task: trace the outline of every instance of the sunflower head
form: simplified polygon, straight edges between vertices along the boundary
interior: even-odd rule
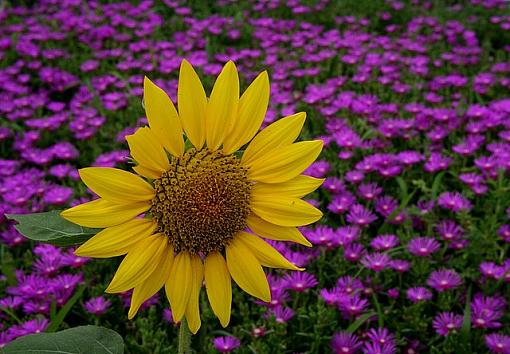
[[[199,295],[204,280],[211,308],[225,327],[230,320],[232,295],[231,280],[248,293],[264,301],[270,301],[270,290],[262,266],[299,270],[263,239],[290,241],[311,246],[296,227],[316,222],[323,214],[300,198],[320,187],[323,180],[301,174],[318,156],[322,148],[322,141],[295,142],[303,126],[306,114],[299,113],[285,117],[258,132],[266,113],[269,97],[269,80],[266,72],[260,73],[240,97],[238,73],[234,64],[229,61],[220,72],[208,99],[196,72],[187,61],[183,60],[179,75],[177,109],[164,91],[146,77],[144,81],[144,102],[149,125],[126,137],[135,164],[133,173],[113,168],[92,167],[79,170],[81,179],[100,198],[63,211],[61,215],[76,224],[103,229],[76,250],[76,255],[94,257],[125,256],[106,291],[116,293],[133,289],[129,318],[134,316],[143,302],[160,290],[164,285],[176,322],[185,316],[191,331],[195,333],[200,328]]]

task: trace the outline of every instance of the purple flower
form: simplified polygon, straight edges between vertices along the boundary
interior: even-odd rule
[[[274,307],[267,310],[269,311],[265,314],[264,318],[268,319],[272,316],[274,316],[276,322],[279,323],[287,323],[294,316],[294,312],[291,308],[287,307],[279,306]]]
[[[366,226],[370,224],[378,218],[375,215],[360,204],[356,204],[351,207],[346,219],[349,223],[354,224],[361,226]]]
[[[110,301],[101,296],[93,298],[92,298],[85,303],[84,306],[87,311],[88,312],[95,315],[101,315],[105,313],[111,305]]]
[[[438,198],[437,202],[440,207],[450,210],[454,212],[464,211],[468,211],[473,207],[470,201],[457,192],[443,192]]]
[[[497,333],[493,333],[485,336],[485,341],[486,345],[493,353],[510,354],[510,336],[502,334]]]
[[[220,352],[223,353],[228,353],[239,347],[240,347],[240,340],[232,336],[225,336],[223,337],[217,337],[213,339],[214,348]]]
[[[444,220],[439,223],[436,227],[436,232],[440,235],[442,239],[446,241],[450,241],[455,240],[461,238],[464,234],[464,229],[460,226],[453,220]]]
[[[29,334],[40,333],[44,331],[48,326],[49,325],[49,321],[47,319],[43,318],[42,319],[38,319],[30,320],[21,324],[19,327],[19,335],[21,336]]]
[[[444,270],[440,270],[432,272],[427,281],[427,285],[433,288],[439,292],[442,292],[446,290],[458,287],[462,284],[462,280],[460,276],[455,271],[447,269],[442,269]]]
[[[343,276],[338,279],[336,285],[338,289],[345,293],[349,294],[353,294],[355,291],[364,289],[364,285],[363,284],[359,279],[351,277],[352,276]]]
[[[399,202],[394,198],[389,196],[384,196],[376,199],[374,207],[377,212],[383,216],[386,217],[390,216],[395,209],[399,206]]]
[[[412,287],[414,288],[409,288],[407,291],[407,298],[413,302],[415,303],[423,301],[427,301],[431,299],[433,295],[431,291],[424,287]]]
[[[429,237],[417,237],[410,240],[407,246],[408,251],[413,255],[423,257],[428,256],[433,253],[440,249],[440,243],[436,239]]]
[[[336,231],[336,241],[338,245],[345,247],[351,244],[359,239],[361,231],[359,227],[355,226],[345,226],[343,227],[339,227]]]
[[[332,338],[330,343],[333,353],[338,354],[353,354],[357,352],[361,348],[362,344],[357,336],[351,333],[344,331],[333,334]]]
[[[461,328],[463,320],[463,316],[455,314],[451,312],[442,312],[434,318],[433,323],[433,327],[438,335],[446,336],[451,333],[455,333],[459,329]]]
[[[504,224],[500,226],[497,233],[505,242],[510,243],[510,225]]]
[[[288,288],[289,288],[297,292],[301,292],[314,287],[318,284],[316,277],[312,274],[304,272],[292,272],[284,277]]]
[[[399,245],[399,240],[395,235],[389,234],[387,235],[380,235],[376,237],[372,240],[370,244],[373,249],[380,251],[386,251],[391,249]]]
[[[386,328],[377,328],[379,329],[371,328],[367,333],[367,337],[373,342],[375,342],[381,345],[392,344],[392,345],[396,345],[396,343],[395,336],[389,332]]]
[[[398,259],[392,259],[389,264],[390,268],[400,273],[402,273],[406,272],[411,268],[411,264],[409,261]]]
[[[369,183],[367,184],[361,184],[358,188],[358,195],[365,200],[369,201],[373,200],[380,195],[383,191],[384,190],[375,183]]]
[[[334,196],[331,202],[328,206],[328,210],[336,214],[342,214],[349,210],[351,206],[355,203],[356,200],[353,194],[347,191],[343,191],[338,194]]]
[[[502,323],[498,321],[504,314],[506,302],[502,296],[484,296],[480,293],[475,295],[471,304],[471,320],[473,327],[480,328],[498,328],[502,326]]]
[[[369,302],[365,299],[363,299],[359,293],[352,295],[348,295],[340,296],[337,303],[339,310],[343,313],[348,316],[356,316],[363,312],[368,306]]]
[[[376,252],[375,253],[367,254],[362,258],[361,263],[367,268],[373,270],[377,272],[381,271],[388,267],[388,265],[391,259],[389,255],[384,253]]]
[[[344,250],[344,258],[349,261],[351,262],[355,262],[359,260],[365,252],[365,248],[360,244],[358,243],[354,243],[346,246]]]
[[[390,343],[382,345],[378,343],[370,342],[365,342],[362,351],[365,354],[395,354],[396,352],[396,348],[395,344]]]
[[[345,190],[345,186],[342,180],[341,180],[336,177],[327,177],[323,184],[322,183],[322,187],[331,193],[334,194],[340,193],[340,192]]]

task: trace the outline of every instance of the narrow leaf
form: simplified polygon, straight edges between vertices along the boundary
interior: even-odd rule
[[[369,319],[377,314],[375,313],[377,312],[368,312],[370,313],[366,313],[358,317],[356,321],[351,324],[346,330],[346,331],[350,333],[354,333],[359,327]]]

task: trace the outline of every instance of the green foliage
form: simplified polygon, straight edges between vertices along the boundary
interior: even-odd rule
[[[103,327],[91,326],[81,326],[54,333],[42,333],[25,336],[19,338],[0,349],[0,354],[104,354],[120,354],[124,353],[124,345],[122,337],[114,331]]]
[[[35,241],[44,242],[59,246],[71,246],[81,244],[100,231],[100,229],[86,228],[70,222],[60,216],[60,211],[53,210],[48,212],[29,214],[6,214],[8,218],[17,222],[15,228],[26,237]]]

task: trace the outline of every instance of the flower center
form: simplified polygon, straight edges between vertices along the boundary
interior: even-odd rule
[[[154,185],[156,192],[150,211],[153,219],[157,221],[158,227],[157,231],[166,235],[171,241],[177,253],[184,250],[194,254],[201,252],[205,254],[215,251],[222,251],[236,233],[246,228],[246,219],[250,210],[249,206],[251,185],[247,178],[247,169],[240,166],[240,160],[233,155],[226,155],[221,151],[215,151],[190,149],[181,157],[173,157],[170,163],[170,169],[162,174],[161,178],[154,181]]]

